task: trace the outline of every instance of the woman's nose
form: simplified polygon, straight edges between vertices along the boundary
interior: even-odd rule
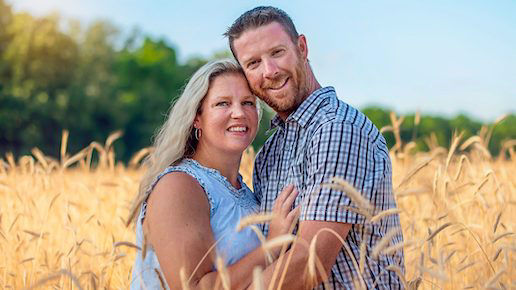
[[[232,108],[231,115],[232,118],[240,118],[244,117],[244,110],[243,106],[239,104],[235,104]]]

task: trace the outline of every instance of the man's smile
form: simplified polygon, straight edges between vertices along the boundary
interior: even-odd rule
[[[274,82],[273,85],[267,86],[266,88],[267,90],[276,91],[280,90],[285,87],[287,83],[290,79],[290,77],[285,77],[283,81],[281,82]]]

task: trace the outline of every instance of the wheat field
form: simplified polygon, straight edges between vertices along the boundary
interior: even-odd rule
[[[68,132],[63,132],[60,159],[53,159],[34,148],[30,156],[15,157],[8,153],[0,159],[0,289],[128,289],[131,277],[131,267],[137,250],[134,244],[134,228],[124,225],[143,170],[139,165],[141,160],[151,149],[143,149],[126,165],[115,162],[115,154],[112,144],[122,134],[116,131],[103,144],[95,142],[72,157],[66,151]],[[394,134],[398,142],[391,150],[393,169],[393,183],[405,241],[403,245],[389,245],[389,241],[376,251],[380,254],[403,247],[405,252],[406,273],[402,277],[408,289],[476,289],[481,288],[516,289],[515,253],[516,187],[516,140],[505,141],[499,157],[491,156],[487,148],[491,131],[486,127],[476,136],[466,139],[456,133],[449,148],[442,148],[431,135],[426,138],[429,152],[415,152],[415,143],[402,144],[399,134],[399,121],[394,117],[392,126],[381,130],[386,134]],[[249,185],[254,152],[250,150],[244,156],[240,171]],[[373,222],[392,212],[387,212],[372,218]],[[228,285],[220,283],[220,289]]]

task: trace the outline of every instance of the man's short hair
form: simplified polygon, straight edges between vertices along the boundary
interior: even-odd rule
[[[237,57],[233,44],[235,39],[237,39],[245,32],[251,29],[255,29],[259,27],[267,25],[273,22],[278,22],[284,29],[294,43],[296,43],[299,35],[294,25],[292,20],[287,13],[280,9],[269,6],[259,6],[242,14],[227,30],[224,34],[224,36],[228,37],[230,48],[235,58]]]

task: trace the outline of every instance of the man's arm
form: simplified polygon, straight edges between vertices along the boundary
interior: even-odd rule
[[[312,289],[326,279],[335,263],[338,254],[342,247],[342,243],[351,228],[351,224],[340,223],[336,222],[312,221],[301,221],[299,228],[298,237],[300,241],[288,251],[285,254],[281,260],[277,260],[263,272],[263,278],[268,289],[274,282],[272,289]],[[316,277],[310,277],[307,269],[309,257],[309,246],[317,235],[317,239],[315,245],[315,256],[324,270],[324,275],[320,273],[320,269],[315,265],[316,272]],[[284,279],[280,281],[285,270]],[[285,262],[290,258],[288,265]],[[275,275],[275,281],[271,280]],[[338,237],[334,234],[338,234]]]

